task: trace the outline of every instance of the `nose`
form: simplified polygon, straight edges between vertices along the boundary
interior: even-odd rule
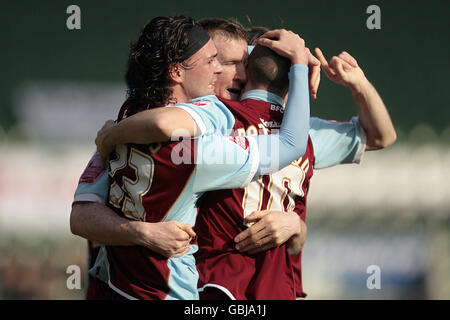
[[[214,58],[214,69],[215,69],[214,73],[222,73],[223,71],[223,67],[221,63],[219,62],[217,58]]]

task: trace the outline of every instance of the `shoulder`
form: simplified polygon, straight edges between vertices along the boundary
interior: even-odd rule
[[[200,106],[208,106],[206,105],[221,103],[219,99],[214,95],[210,95],[206,96],[203,96],[191,99],[186,103],[184,104],[190,104]]]

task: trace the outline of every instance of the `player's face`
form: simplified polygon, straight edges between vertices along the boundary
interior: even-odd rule
[[[215,85],[218,76],[222,71],[222,67],[217,58],[217,50],[212,40],[209,40],[206,45],[202,48],[190,58],[189,58],[187,62],[190,67],[185,70],[185,74],[183,82],[183,86],[186,96],[191,99],[196,97],[215,94]]]
[[[242,39],[238,40],[225,37],[221,35],[214,35],[213,40],[218,52],[218,61],[222,64],[223,70],[221,74],[217,78],[215,93],[216,95],[227,99],[238,100],[241,94],[241,91],[247,82],[246,71],[246,66],[248,58],[248,50],[246,41]]]

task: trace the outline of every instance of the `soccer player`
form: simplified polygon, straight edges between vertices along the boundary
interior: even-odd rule
[[[202,206],[207,211],[201,211],[195,229],[200,240],[200,249],[197,255],[197,265],[201,277],[199,282],[203,291],[200,298],[209,299],[226,298],[249,299],[292,299],[304,295],[301,283],[301,255],[290,257],[286,247],[274,248],[263,254],[254,254],[284,243],[294,231],[285,232],[294,226],[287,214],[281,215],[273,205],[274,200],[292,196],[295,200],[295,211],[299,211],[303,220],[305,218],[307,187],[303,195],[290,191],[287,196],[284,191],[289,180],[288,188],[297,177],[285,173],[285,185],[277,188],[276,181],[281,177],[276,173],[248,186],[243,190],[227,190],[222,193],[214,192],[208,194]],[[319,49],[315,51],[320,59],[326,75],[333,81],[349,87],[358,106],[359,117],[347,123],[328,122],[312,118],[310,134],[314,152],[314,162],[309,161],[309,169],[300,176],[306,178],[303,184],[308,186],[308,179],[312,173],[311,166],[317,169],[347,162],[358,162],[363,150],[375,150],[387,147],[395,141],[396,134],[386,109],[375,89],[367,80],[355,59],[345,52],[334,58],[328,63]],[[236,237],[236,228],[243,230],[242,217],[254,210],[267,209],[270,203],[272,211],[258,211],[246,218],[246,222],[256,223]],[[257,110],[249,111],[245,129],[269,119],[262,116],[252,124],[251,117]],[[294,162],[289,171],[299,170]],[[242,254],[233,249],[234,242],[238,242],[237,248]],[[211,198],[212,194],[216,194],[216,198]],[[254,259],[246,254],[253,254]],[[233,214],[241,210],[241,214]],[[227,213],[225,217],[220,213]],[[292,206],[292,197],[289,202]]]
[[[365,78],[356,61],[347,52],[331,60],[329,65],[318,48],[316,52],[328,77],[333,81],[351,88],[361,113],[368,112],[349,122],[333,122],[312,118],[310,126],[310,144],[304,156],[278,172],[260,178],[257,182],[253,182],[244,189],[227,190],[210,192],[204,197],[195,229],[198,236],[200,249],[196,255],[201,299],[294,299],[304,296],[301,279],[301,248],[291,245],[292,235],[299,232],[294,220],[287,217],[295,211],[304,221],[306,213],[306,200],[314,168],[319,169],[342,163],[359,163],[364,150],[372,150],[389,146],[395,139],[395,132],[384,105],[373,87]],[[283,110],[283,101],[278,97],[265,97],[256,91],[245,92],[241,100],[248,107],[244,110],[235,104],[229,105],[230,110],[243,115],[235,125],[235,129],[244,131],[252,130],[257,122],[277,127],[282,116],[274,114],[274,110]],[[382,132],[380,141],[366,135],[360,120],[365,120]],[[252,98],[261,101],[255,110]],[[253,81],[250,71],[248,82]],[[254,225],[247,229],[249,223]],[[273,242],[280,246],[274,247]]]
[[[279,137],[257,136],[253,145],[250,138],[233,139],[211,135],[201,137],[195,141],[198,145],[190,148],[192,141],[182,148],[183,158],[188,158],[188,163],[174,163],[174,150],[178,147],[178,143],[151,146],[141,145],[116,146],[116,156],[109,161],[111,180],[109,199],[109,207],[128,218],[150,222],[174,220],[194,225],[195,219],[195,202],[203,191],[220,187],[230,188],[248,183],[254,175],[274,171],[278,165],[286,165],[302,151],[303,132],[296,127],[297,118],[309,117],[309,110],[300,112],[290,107],[292,121],[284,121]],[[109,287],[126,298],[169,299],[195,299],[197,295],[197,274],[193,257],[196,247],[192,245],[188,254],[168,259],[143,247],[121,247],[109,245],[104,247],[101,259],[106,265]],[[193,25],[189,30],[173,30],[190,40],[185,46],[180,65],[168,65],[168,73],[171,81],[170,92],[162,90],[156,96],[161,103],[182,102],[199,94],[208,92],[213,87],[215,68],[214,63],[215,49],[205,31]],[[168,58],[157,51],[157,47],[166,46],[169,51],[169,58],[176,63],[177,58],[171,57],[170,51],[180,54],[180,38],[173,39],[169,29],[174,28],[176,20],[155,18],[144,28],[143,33],[131,53],[127,76],[128,86],[134,90],[124,113],[135,113],[147,105],[148,95],[154,93],[142,85],[156,89],[154,79],[142,81],[150,64],[154,63],[155,57],[147,58],[154,52],[160,57]],[[288,58],[292,81],[290,102],[297,103],[304,109],[308,109],[307,84],[307,67],[308,57],[303,40],[291,32],[284,31],[276,35],[276,44],[272,49]],[[227,118],[223,127],[212,113],[220,111],[221,102],[216,101],[216,110],[208,108],[215,99],[208,100],[204,98],[188,104],[174,106],[188,112],[187,121],[195,121],[201,132],[207,131],[210,127],[218,129],[228,128]],[[238,153],[239,160],[219,166],[192,162],[206,147],[211,149],[214,156],[221,150],[228,154]],[[262,149],[269,146],[278,159],[272,160],[270,156],[260,161],[251,158],[265,155],[256,153]],[[161,43],[160,33],[171,36]],[[172,113],[160,109],[158,113]],[[274,141],[279,150],[274,150]],[[144,92],[138,92],[144,87]],[[226,110],[221,111],[227,115]]]

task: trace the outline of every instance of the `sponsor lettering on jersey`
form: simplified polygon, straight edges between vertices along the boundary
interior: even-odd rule
[[[277,111],[283,114],[284,113],[284,109],[283,107],[279,105],[271,104],[270,106],[270,110],[273,111]]]
[[[189,103],[197,106],[205,106],[209,104],[209,102],[203,101],[198,101],[196,102],[191,102]]]
[[[260,120],[262,124],[266,127],[273,128],[277,128],[281,127],[281,123],[276,121],[271,120],[267,120],[267,121],[260,118],[259,120]]]

